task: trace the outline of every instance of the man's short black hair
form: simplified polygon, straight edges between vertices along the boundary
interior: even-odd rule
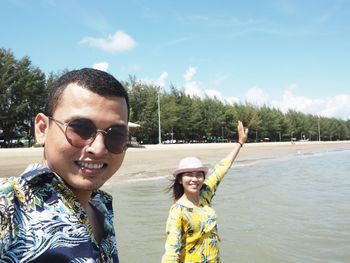
[[[70,71],[64,74],[55,82],[51,91],[50,92],[46,102],[45,111],[46,116],[53,116],[56,109],[60,100],[62,94],[69,84],[75,83],[82,87],[87,89],[95,93],[104,97],[113,96],[124,97],[127,105],[128,115],[129,117],[129,110],[130,110],[128,94],[126,90],[120,82],[110,74],[106,72],[99,70],[91,68],[82,68],[84,69],[74,70]]]

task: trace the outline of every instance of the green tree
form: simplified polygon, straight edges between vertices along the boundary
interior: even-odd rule
[[[261,134],[262,138],[267,138],[272,141],[278,141],[282,140],[282,126],[283,122],[281,119],[282,115],[280,111],[274,108],[270,108],[266,106],[263,106],[258,112],[259,118],[261,121]]]
[[[130,77],[129,82],[123,84],[129,92],[129,98],[131,107],[130,110],[130,120],[137,123],[141,125],[140,129],[136,129],[134,133],[138,141],[142,141],[145,143],[154,143],[158,142],[158,109],[157,102],[158,92],[159,88],[155,86],[147,84],[137,81],[135,77]],[[160,99],[162,102],[162,94],[160,94]]]
[[[184,95],[173,86],[170,86],[170,93],[164,93],[161,99],[161,116],[162,136],[163,140],[176,140],[180,139],[179,134],[179,124],[181,117],[181,113],[180,115],[181,109],[180,105],[178,102],[178,97]]]
[[[61,76],[69,71],[68,69],[64,69],[64,70],[54,73],[55,72],[50,72],[46,80],[46,86],[47,94],[50,93],[50,92],[52,89],[55,81],[59,79],[58,78],[62,77]]]
[[[22,138],[28,139],[32,144],[34,135],[33,137],[34,118],[36,113],[43,110],[45,98],[47,97],[47,92],[45,84],[45,75],[39,68],[32,66],[29,57],[24,57],[18,61],[16,59],[10,50],[6,50],[2,48],[0,50],[0,87],[1,95],[0,100],[1,104],[0,109],[1,122],[0,126],[3,133],[3,138],[7,146],[12,140]]]

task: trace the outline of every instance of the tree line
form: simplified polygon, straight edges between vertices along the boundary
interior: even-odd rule
[[[216,98],[206,98],[192,97],[185,94],[184,90],[171,85],[167,91],[161,90],[157,86],[140,82],[134,76],[130,76],[128,80],[121,82],[128,91],[130,99],[130,120],[141,125],[139,128],[130,130],[131,134],[139,143],[159,143],[159,126],[158,112],[160,108],[161,142],[193,142],[222,142],[231,141],[237,137],[236,130],[236,124],[239,119],[250,129],[248,142],[272,141],[309,140],[350,140],[350,120],[324,117],[290,110],[285,113],[276,108],[245,103],[227,104]],[[34,118],[37,113],[44,110],[45,101],[54,81],[66,71],[51,73],[47,76],[37,67],[33,66],[28,55],[18,60],[9,49],[0,48],[0,147],[29,146],[34,145]]]
[[[308,140],[350,140],[350,120],[345,121],[337,118],[320,117],[316,115],[306,114],[292,110],[285,113],[278,109],[265,106],[260,107],[247,103],[226,104],[217,98],[203,98],[187,96],[184,91],[171,86],[169,92],[163,91],[159,93],[161,122],[161,133],[162,141],[193,142],[207,142],[230,141],[237,137],[236,130],[237,121],[241,120],[250,129],[248,142],[273,141]],[[138,82],[135,77],[130,77],[129,81],[123,83],[129,92],[132,107],[130,116],[132,121],[138,122],[141,126],[132,132],[138,141],[143,141],[147,143],[158,143],[158,113],[157,96],[159,91],[158,87]]]

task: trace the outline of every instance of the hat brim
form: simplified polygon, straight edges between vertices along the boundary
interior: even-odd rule
[[[174,171],[173,172],[173,176],[176,177],[180,174],[188,172],[202,172],[206,175],[208,172],[209,168],[204,166],[203,167],[189,168],[177,169]]]

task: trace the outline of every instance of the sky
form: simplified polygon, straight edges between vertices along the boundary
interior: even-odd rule
[[[140,81],[156,85],[166,92],[172,85],[192,96],[216,97],[226,103],[251,103],[258,106],[275,107],[285,112],[289,109],[326,117],[333,117],[345,120],[350,119],[350,0],[243,0],[176,0],[130,0],[126,1],[112,0],[0,0],[0,47],[11,50],[17,59],[28,55],[34,65],[47,74],[86,67],[93,67],[109,72],[119,80],[128,81],[131,75]]]

